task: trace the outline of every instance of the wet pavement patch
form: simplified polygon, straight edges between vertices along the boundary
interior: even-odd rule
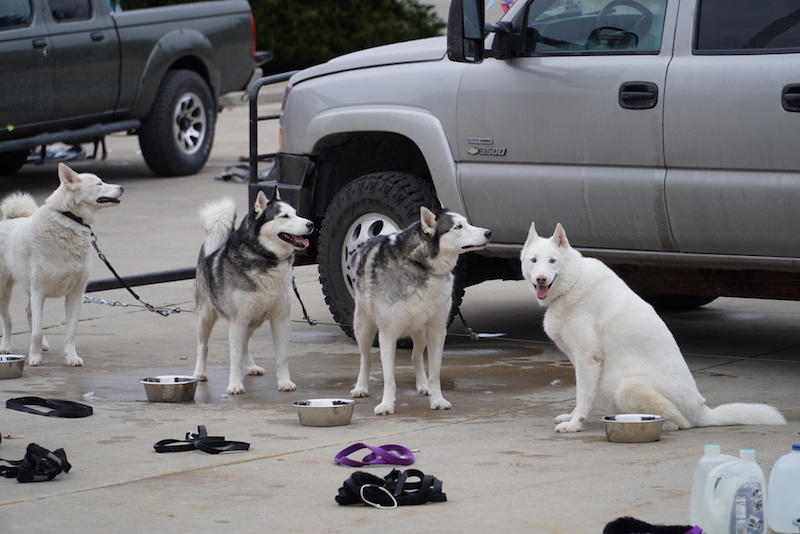
[[[299,390],[292,392],[277,392],[273,358],[256,358],[257,363],[265,368],[265,376],[245,376],[246,393],[236,396],[227,394],[228,365],[209,365],[209,380],[198,384],[194,400],[184,404],[236,404],[244,408],[263,408],[265,404],[288,405],[295,401],[310,398],[347,398],[358,374],[358,353],[348,354],[311,353],[290,358],[290,370]],[[528,349],[522,356],[518,347],[458,348],[445,350],[442,372],[442,384],[445,395],[472,395],[476,392],[498,396],[529,394],[556,385],[563,386],[574,381],[572,368],[568,361],[544,357],[541,349]],[[140,379],[150,376],[191,374],[191,362],[184,367],[132,368],[125,367],[94,369],[87,367],[78,369],[57,365],[41,367],[21,378],[5,384],[9,393],[35,394],[45,397],[70,399],[86,402],[136,403],[149,404]],[[409,350],[397,350],[396,373],[399,401],[416,403],[410,398],[416,396],[414,374]],[[374,349],[372,371],[371,396],[363,401],[371,404],[381,395],[383,385],[379,354]]]

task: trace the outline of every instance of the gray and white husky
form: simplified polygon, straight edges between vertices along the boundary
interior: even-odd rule
[[[199,212],[207,236],[199,254],[195,285],[195,296],[198,339],[197,358],[194,376],[207,380],[207,366],[208,340],[214,324],[220,315],[229,321],[230,375],[227,391],[230,395],[244,393],[243,374],[263,375],[265,370],[255,364],[249,350],[249,342],[255,330],[269,319],[274,345],[279,391],[293,391],[297,386],[291,381],[288,366],[288,346],[291,327],[290,319],[292,284],[292,269],[295,251],[305,249],[310,244],[303,236],[310,234],[314,227],[312,222],[298,216],[291,206],[281,201],[276,191],[270,201],[260,190],[253,207],[247,214],[239,227],[235,229],[236,205],[228,196],[204,205]]]
[[[571,413],[558,416],[555,420],[557,432],[578,432],[595,406],[609,413],[636,413],[657,414],[668,417],[663,428],[670,430],[698,427],[747,424],[756,425],[786,425],[785,418],[773,407],[765,404],[745,403],[722,404],[713,409],[707,406],[672,334],[653,308],[638,296],[608,267],[597,259],[584,257],[570,245],[563,227],[558,223],[552,238],[540,237],[532,223],[521,254],[522,273],[539,304],[547,308],[544,319],[544,331],[568,357],[576,371],[576,405]]]
[[[356,252],[359,256],[356,273],[354,331],[361,355],[359,375],[351,396],[356,398],[368,396],[371,347],[377,330],[384,381],[383,398],[373,411],[378,415],[394,414],[396,395],[396,386],[394,372],[396,341],[409,335],[413,341],[412,360],[415,371],[417,392],[430,395],[430,409],[449,409],[452,405],[442,396],[440,380],[441,363],[454,280],[452,272],[460,254],[485,247],[491,238],[491,231],[468,224],[466,217],[446,210],[436,214],[424,207],[420,208],[420,220],[399,233],[373,237],[360,245]],[[428,377],[424,370],[423,353],[427,345]]]

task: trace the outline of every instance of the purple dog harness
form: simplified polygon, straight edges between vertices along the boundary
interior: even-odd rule
[[[410,449],[399,445],[391,444],[383,445],[376,447],[367,445],[363,443],[356,443],[347,447],[334,456],[334,462],[347,466],[354,467],[359,467],[367,465],[378,465],[382,464],[401,465],[405,466],[413,464],[416,461],[414,455]],[[367,449],[371,451],[361,460],[354,460],[347,457],[351,454],[362,449]]]

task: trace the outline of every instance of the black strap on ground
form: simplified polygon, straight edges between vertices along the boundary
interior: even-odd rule
[[[53,399],[45,399],[38,397],[20,397],[6,400],[6,408],[14,410],[41,415],[53,417],[74,418],[80,418],[89,416],[93,414],[93,410],[91,406],[86,405],[72,401]],[[30,406],[39,406],[50,409],[48,411],[42,411]]]
[[[187,432],[185,440],[169,439],[162,440],[154,444],[155,451],[160,453],[192,451],[196,449],[211,454],[216,454],[227,451],[248,450],[250,446],[249,442],[229,441],[222,436],[208,436],[205,425],[199,425],[197,434]]]
[[[0,462],[6,462],[8,466],[0,465],[0,476],[7,478],[16,478],[20,483],[47,481],[52,479],[61,472],[69,472],[72,466],[67,460],[65,452],[62,447],[52,452],[34,443],[29,443],[24,459],[17,461],[0,459]]]

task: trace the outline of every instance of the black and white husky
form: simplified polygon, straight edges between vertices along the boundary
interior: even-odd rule
[[[204,205],[199,212],[206,232],[206,238],[199,255],[195,286],[196,311],[198,338],[197,359],[194,375],[207,380],[207,368],[208,338],[219,315],[229,321],[230,375],[227,391],[230,395],[244,393],[243,374],[263,375],[265,370],[255,364],[249,350],[249,342],[255,330],[269,319],[274,343],[278,385],[280,391],[292,391],[297,388],[290,378],[288,366],[288,348],[291,326],[290,320],[292,283],[292,268],[295,251],[308,247],[309,241],[302,237],[311,233],[314,226],[312,222],[298,216],[293,208],[280,200],[277,191],[269,202],[263,192],[259,191],[255,203],[238,228],[234,230],[236,206],[234,201],[228,197]]]
[[[450,310],[454,278],[452,272],[460,254],[486,247],[491,237],[491,231],[468,224],[466,217],[446,210],[436,214],[422,206],[419,221],[398,233],[373,237],[360,245],[356,252],[359,256],[357,263],[355,297],[354,331],[361,355],[359,375],[351,397],[364,397],[368,395],[370,364],[370,350],[377,330],[384,381],[383,397],[374,410],[376,415],[394,414],[396,395],[394,368],[396,343],[399,338],[410,336],[413,342],[412,359],[415,371],[417,392],[430,395],[430,409],[448,409],[452,406],[441,393],[440,374],[447,319]],[[428,354],[428,377],[424,370],[423,355],[426,345]]]

